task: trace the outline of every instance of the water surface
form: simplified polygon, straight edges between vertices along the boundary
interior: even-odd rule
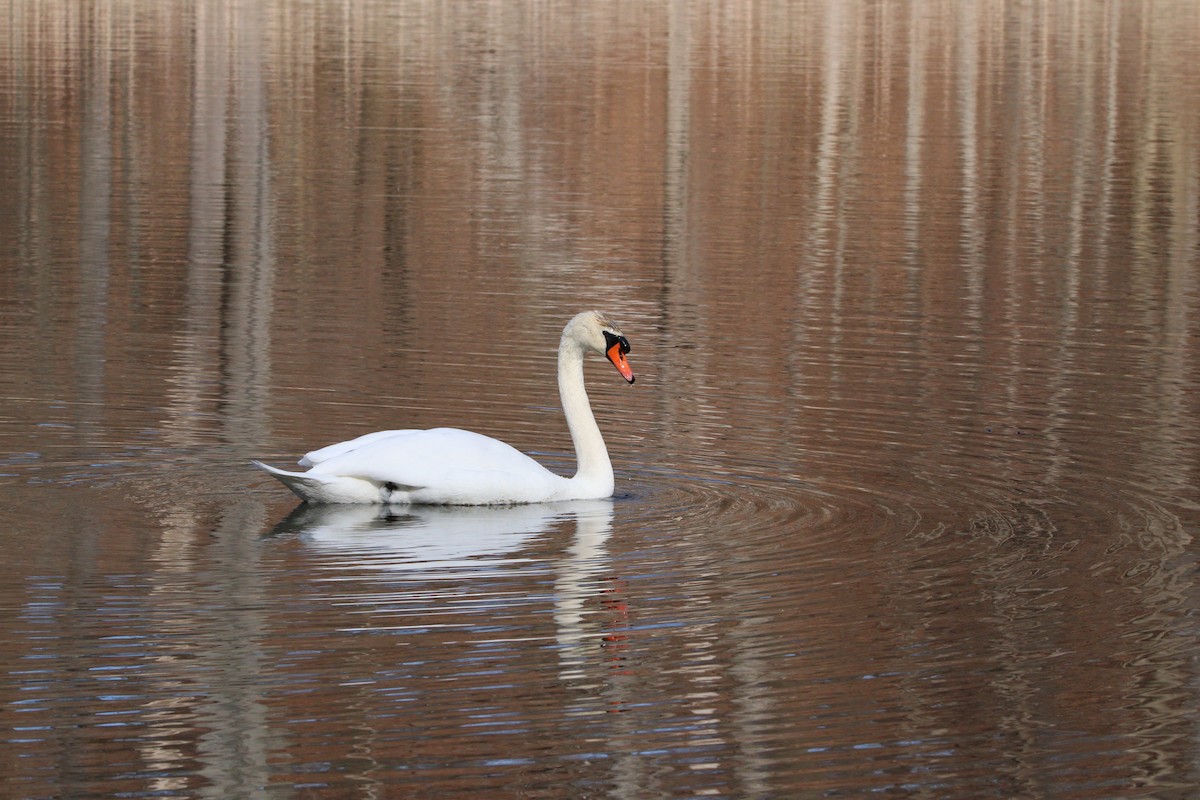
[[[815,797],[1186,798],[1199,782],[1197,671],[1200,187],[1200,6],[1189,2],[687,4],[683,3],[16,3],[0,23],[0,714],[0,794],[16,797]],[[587,367],[588,387],[618,473],[612,501],[494,509],[307,509],[247,462],[287,464],[306,450],[376,429],[454,425],[501,437],[566,474],[573,460],[553,381],[557,332],[575,311],[607,309],[629,335],[637,383],[629,388],[600,359]]]

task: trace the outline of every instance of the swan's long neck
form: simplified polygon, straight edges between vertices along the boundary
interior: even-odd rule
[[[594,496],[608,496],[612,493],[614,485],[613,469],[606,447],[592,411],[584,384],[583,361],[584,356],[583,349],[578,342],[565,334],[560,344],[558,356],[558,381],[562,405],[576,453],[578,466],[573,482],[597,486],[599,493]]]

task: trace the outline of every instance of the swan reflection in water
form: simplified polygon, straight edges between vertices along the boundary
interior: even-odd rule
[[[549,568],[554,573],[553,616],[562,679],[582,677],[586,663],[595,662],[598,646],[613,646],[626,622],[623,602],[610,600],[614,582],[607,580],[610,564],[607,543],[612,527],[613,501],[606,499],[512,506],[473,506],[301,505],[271,531],[271,535],[295,535],[326,558],[324,569],[353,571],[355,583],[402,580],[426,585],[429,581],[453,582],[466,593],[476,592],[468,581],[524,565]],[[541,565],[538,557],[522,555],[522,551],[549,532],[573,518],[576,526],[573,540],[559,558]],[[394,614],[397,594],[394,584],[388,592],[355,595],[355,606],[377,605],[381,613]],[[495,604],[512,604],[511,593],[497,596]],[[375,572],[370,578],[363,575],[363,570]]]

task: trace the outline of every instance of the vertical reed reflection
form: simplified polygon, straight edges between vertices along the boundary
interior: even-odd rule
[[[703,288],[699,279],[704,255],[696,250],[692,219],[699,213],[694,203],[698,196],[691,181],[693,166],[691,133],[694,56],[693,21],[686,0],[672,0],[667,7],[666,73],[665,88],[666,119],[663,140],[663,169],[661,283],[661,315],[665,339],[690,347],[687,362],[671,359],[664,362],[661,369],[661,381],[679,388],[661,398],[665,417],[681,439],[691,442],[696,451],[710,451],[715,445],[694,423],[714,411],[704,400],[703,379],[707,374],[708,348],[703,345],[706,335]]]
[[[985,223],[982,212],[980,194],[983,184],[981,179],[978,152],[980,140],[977,122],[980,112],[977,98],[980,79],[978,60],[983,44],[979,33],[987,29],[978,20],[978,3],[962,6],[958,19],[958,39],[955,50],[957,57],[954,70],[957,81],[956,94],[958,101],[960,159],[962,176],[962,195],[961,218],[964,256],[966,317],[975,324],[974,335],[977,339],[981,332],[978,326],[982,324],[985,259],[984,234]]]
[[[267,430],[274,262],[270,177],[272,160],[263,62],[265,38],[261,6],[250,2],[199,3],[193,10],[188,246],[186,291],[163,426],[177,447],[195,447],[212,440],[214,414],[219,408],[220,437],[240,446],[262,441]],[[207,692],[193,704],[160,706],[150,719],[161,719],[161,733],[152,723],[143,758],[164,771],[178,769],[175,742],[184,719],[201,731],[196,754],[205,783],[199,796],[232,797],[268,783],[267,758],[270,747],[280,745],[268,726],[263,691],[265,665],[260,642],[267,628],[263,618],[264,590],[255,541],[245,533],[265,524],[265,512],[259,503],[230,504],[215,521],[198,505],[168,495],[162,537],[152,559],[161,567],[154,577],[153,598],[174,613],[165,620],[178,649],[160,648],[154,660],[169,663],[176,658],[199,658],[213,677]],[[208,615],[198,618],[196,594],[216,600]],[[160,670],[163,681],[172,682],[169,671]]]
[[[76,371],[80,397],[89,407],[98,411],[104,401],[106,348],[109,332],[110,244],[113,182],[111,98],[116,91],[113,81],[113,46],[111,17],[101,9],[84,9],[80,28],[86,60],[86,81],[83,87],[82,126],[79,161],[79,323],[75,332]],[[100,434],[93,419],[88,432],[92,437]]]
[[[907,98],[905,106],[904,215],[905,241],[905,259],[908,294],[916,295],[919,289],[924,252],[922,246],[922,218],[926,208],[922,202],[924,178],[923,161],[926,157],[926,117],[927,49],[930,33],[926,29],[925,17],[917,15],[908,21],[907,59],[905,65],[907,80]],[[912,306],[914,298],[910,298],[908,310],[910,314],[917,310]]]

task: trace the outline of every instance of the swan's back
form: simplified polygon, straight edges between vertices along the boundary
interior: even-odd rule
[[[374,441],[403,434],[420,432],[413,429],[399,429],[374,432],[346,441],[333,444],[305,454],[298,462],[300,466],[310,468],[322,462],[337,456],[360,448]]]
[[[402,430],[378,432],[309,453],[304,459],[313,465],[307,475],[351,478],[368,481],[379,486],[383,492],[397,494],[390,502],[458,504],[539,502],[557,498],[567,480],[550,472],[529,456],[499,440],[469,431],[451,428],[438,428],[426,430]]]

